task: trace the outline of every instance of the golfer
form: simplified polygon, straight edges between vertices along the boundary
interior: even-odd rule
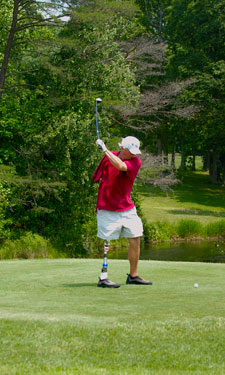
[[[152,282],[145,280],[138,276],[138,264],[140,253],[140,238],[143,233],[143,227],[141,219],[137,215],[135,206],[131,199],[130,194],[136,177],[141,166],[141,161],[136,155],[141,154],[140,147],[140,143],[138,139],[129,135],[119,143],[120,148],[120,152],[113,152],[109,151],[102,140],[98,139],[96,143],[102,150],[105,154],[94,173],[93,178],[95,183],[100,182],[98,191],[97,206],[97,220],[98,232],[97,236],[102,239],[109,241],[118,239],[119,237],[128,238],[129,242],[128,257],[130,265],[130,272],[127,277],[126,284],[151,285]],[[109,280],[99,278],[98,286],[103,287],[118,288],[120,285]]]

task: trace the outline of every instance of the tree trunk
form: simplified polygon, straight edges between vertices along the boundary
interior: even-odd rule
[[[223,153],[225,152],[221,153],[220,157],[221,169],[221,181],[224,186],[225,182],[225,153]]]
[[[222,183],[224,186],[225,182],[225,160],[223,161],[222,174]]]
[[[185,169],[186,165],[186,160],[184,148],[184,144],[182,141],[181,148],[181,169]]]
[[[218,181],[218,164],[219,156],[217,152],[213,152],[211,155],[210,160],[210,182],[214,184],[216,184]]]
[[[162,141],[160,136],[157,137],[156,150],[156,154],[157,156],[162,155]]]
[[[167,136],[165,140],[164,138],[164,145],[163,149],[164,149],[163,161],[163,165],[167,167],[168,167],[168,151],[169,153],[168,148],[168,140]]]
[[[174,169],[175,169],[175,159],[176,149],[176,145],[174,144],[173,146],[171,158],[171,168]]]
[[[209,170],[210,164],[210,154],[211,153],[207,152],[205,154],[204,152],[203,159],[203,170],[205,171]]]
[[[13,44],[14,37],[16,32],[16,28],[18,19],[19,3],[19,0],[14,0],[14,4],[13,15],[10,32],[8,38],[3,60],[0,73],[0,101],[3,94],[3,93],[5,82],[6,73],[9,60],[11,51]]]

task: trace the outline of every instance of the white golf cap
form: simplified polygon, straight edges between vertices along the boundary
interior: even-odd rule
[[[122,141],[123,142],[119,143],[120,148],[121,146],[129,150],[132,154],[137,155],[137,154],[141,154],[141,151],[139,150],[140,146],[140,142],[136,137],[130,136],[125,137],[127,138],[122,138]]]

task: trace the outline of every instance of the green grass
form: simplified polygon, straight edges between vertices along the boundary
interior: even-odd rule
[[[110,278],[122,284],[120,289],[113,290],[96,288],[96,283],[102,260],[62,260],[53,260],[1,261],[0,266],[0,375],[53,375],[93,374],[114,375],[124,374],[131,375],[201,375],[225,375],[225,311],[224,307],[225,293],[225,264],[212,264],[140,261],[140,275],[153,280],[153,286],[142,286],[124,285],[129,262],[120,260],[109,260]],[[193,286],[196,281],[200,285],[197,290]]]
[[[203,226],[225,218],[225,187],[210,184],[208,180],[208,174],[203,172],[197,171],[199,172],[187,172],[183,175],[182,183],[175,186],[172,192],[165,193],[158,188],[156,188],[150,185],[139,186],[139,191],[143,199],[141,204],[144,216],[145,216],[148,222],[167,221],[173,224],[182,219],[187,219],[199,221]]]
[[[196,170],[201,171],[203,168],[203,161],[201,156],[196,156],[195,165]],[[178,169],[181,165],[181,155],[177,153],[175,159],[175,168]],[[171,165],[171,154],[169,154],[168,159],[168,164]],[[186,165],[190,167],[191,167],[191,163],[189,162],[188,164],[188,159],[191,157],[188,157],[187,160]]]

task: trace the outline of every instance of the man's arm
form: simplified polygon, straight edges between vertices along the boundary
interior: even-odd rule
[[[127,167],[126,163],[125,163],[118,157],[112,153],[112,152],[107,149],[103,141],[99,139],[98,139],[96,143],[98,146],[98,147],[102,149],[102,150],[108,158],[112,165],[116,167],[118,170],[127,172]]]
[[[117,168],[117,169],[121,171],[125,171],[126,173],[127,169],[127,165],[118,157],[112,153],[112,152],[107,149],[106,148],[105,154],[108,158],[113,166]]]

